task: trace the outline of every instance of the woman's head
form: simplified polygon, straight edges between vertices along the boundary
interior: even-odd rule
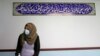
[[[32,23],[27,23],[24,28],[26,31],[27,33],[29,30],[30,34],[34,32],[35,34],[37,30],[36,29],[35,25]]]
[[[35,41],[35,40],[37,36],[36,30],[37,32],[36,26],[32,23],[27,23],[24,28],[24,32],[26,41],[29,42]]]

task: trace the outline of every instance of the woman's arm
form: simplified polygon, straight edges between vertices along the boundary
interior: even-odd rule
[[[35,43],[34,50],[35,51],[33,56],[38,56],[40,51],[40,40],[38,35]]]
[[[18,39],[17,45],[16,49],[15,56],[17,56],[21,53],[22,45],[21,47],[21,42],[22,34],[21,34]]]

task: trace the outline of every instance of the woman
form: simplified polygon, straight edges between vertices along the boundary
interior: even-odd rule
[[[25,26],[24,31],[21,35],[20,33],[20,36],[19,36],[17,45],[15,55],[16,56],[20,55],[21,56],[39,56],[40,46],[40,42],[38,34],[36,32],[37,30],[34,24],[30,23],[27,23]]]

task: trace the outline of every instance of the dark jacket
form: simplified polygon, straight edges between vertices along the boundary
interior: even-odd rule
[[[39,36],[37,36],[37,38],[35,42],[34,46],[33,50],[34,48],[34,55],[32,56],[39,56],[40,47],[40,43]],[[22,37],[23,34],[21,34],[18,39],[18,41],[16,49],[15,56],[18,56],[19,53],[21,53],[22,47],[21,41]]]

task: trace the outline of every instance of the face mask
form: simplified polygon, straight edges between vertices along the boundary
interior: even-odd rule
[[[30,33],[31,32],[27,29],[24,30],[24,31],[26,35],[29,35]]]

